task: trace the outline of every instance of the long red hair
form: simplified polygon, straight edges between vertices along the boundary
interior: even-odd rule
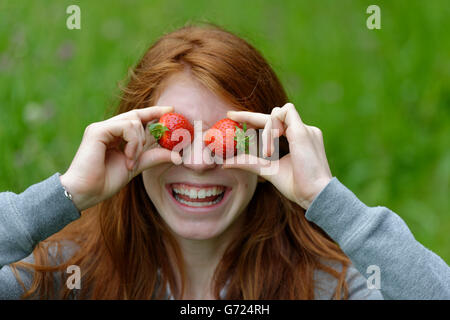
[[[56,234],[38,244],[34,251],[34,264],[20,262],[13,264],[18,280],[17,268],[26,269],[33,273],[33,282],[22,297],[59,298],[70,298],[74,292],[65,286],[67,265],[78,265],[82,273],[82,286],[76,297],[82,299],[134,299],[165,298],[167,285],[176,298],[182,297],[185,280],[182,254],[175,239],[149,199],[144,187],[141,175],[137,175],[116,195],[83,212],[81,217]],[[334,297],[338,299],[348,297],[345,276],[349,261],[337,245],[320,229],[306,220],[303,209],[283,196],[269,183],[259,183],[246,211],[243,229],[227,248],[214,273],[214,293],[217,299],[222,288],[227,285],[225,299],[314,299],[314,272],[321,269],[338,279]],[[124,88],[117,114],[153,105],[162,89],[163,80],[173,73],[182,71],[189,64],[193,76],[213,92],[238,108],[255,112],[270,113],[272,108],[288,103],[288,98],[277,76],[261,54],[245,40],[212,24],[188,25],[163,36],[152,45],[131,73],[127,84]],[[55,250],[60,258],[69,243],[78,249],[67,259],[56,264],[49,259],[49,250]],[[324,261],[333,261],[343,264],[339,272],[332,268]],[[59,276],[62,284],[58,289],[54,287],[54,276]],[[280,154],[288,153],[287,143],[281,143]],[[168,256],[169,250],[175,258],[175,264],[170,262]],[[175,279],[181,274],[181,287]]]

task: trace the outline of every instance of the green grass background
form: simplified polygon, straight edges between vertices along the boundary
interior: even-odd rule
[[[221,25],[246,39],[262,51],[280,77],[304,121],[323,130],[328,158],[333,173],[369,206],[384,205],[396,212],[407,222],[417,240],[450,262],[450,206],[449,202],[450,158],[450,8],[448,0],[342,1],[327,0],[313,1],[248,1],[238,0],[216,1],[109,1],[43,0],[31,1],[1,0],[0,5],[0,190],[19,192],[59,171],[65,172],[77,150],[85,127],[90,123],[104,119],[108,107],[118,104],[118,82],[126,78],[128,68],[134,65],[149,45],[161,35],[191,21],[209,21]],[[81,30],[67,30],[66,25],[66,7],[75,3],[81,7]],[[367,30],[366,25],[366,9],[372,3],[381,7],[381,30]]]

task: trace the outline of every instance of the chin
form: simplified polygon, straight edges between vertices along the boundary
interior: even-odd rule
[[[224,232],[216,227],[206,226],[196,226],[195,228],[179,227],[171,228],[174,233],[179,237],[189,240],[210,240],[218,237]]]
[[[166,217],[165,220],[173,234],[177,237],[189,240],[210,240],[219,238],[223,235],[235,225],[235,221],[228,221],[226,215],[222,215],[215,217],[208,217],[204,219],[194,219],[187,217],[181,217],[176,215],[176,213],[170,217],[172,218]]]

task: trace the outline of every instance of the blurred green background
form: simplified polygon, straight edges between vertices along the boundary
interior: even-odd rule
[[[323,129],[328,159],[332,172],[369,206],[384,205],[397,212],[409,225],[417,240],[450,262],[450,206],[449,202],[450,170],[450,8],[448,0],[415,1],[334,1],[247,1],[237,0],[215,1],[69,1],[31,1],[1,0],[0,5],[0,190],[19,192],[57,172],[64,173],[75,154],[87,124],[105,119],[111,106],[118,105],[118,83],[126,78],[128,68],[133,66],[152,42],[165,33],[192,21],[207,21],[216,23],[244,38],[261,50],[278,74],[305,122]],[[66,7],[75,3],[81,7],[81,30],[67,30],[66,25]],[[369,30],[366,26],[366,9],[372,3],[381,7],[381,30]]]

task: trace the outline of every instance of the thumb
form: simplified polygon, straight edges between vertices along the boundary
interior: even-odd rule
[[[249,154],[241,154],[237,156],[227,159],[224,163],[222,167],[225,169],[232,168],[236,169],[240,169],[248,171],[258,175],[269,181],[271,181],[272,176],[278,171],[278,161],[272,161],[257,157],[257,156]]]
[[[176,165],[182,164],[182,160],[180,155],[178,152],[167,150],[169,149],[159,148],[153,148],[142,153],[137,163],[138,163],[137,167],[135,170],[136,174],[140,173],[145,170],[157,165],[167,162],[171,162]]]

